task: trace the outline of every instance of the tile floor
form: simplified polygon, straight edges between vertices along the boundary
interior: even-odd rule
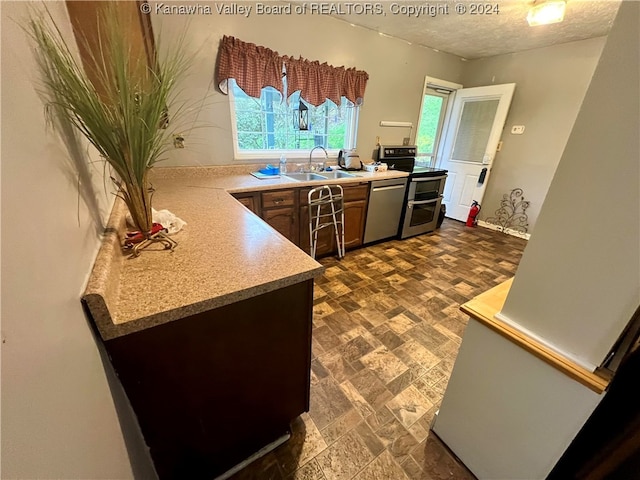
[[[332,257],[320,260],[326,268],[325,275],[315,280],[310,411],[294,421],[292,439],[234,476],[232,480],[269,480],[284,479],[333,480],[474,479],[473,475],[458,462],[428,428],[441,402],[467,322],[466,316],[459,311],[460,304],[513,276],[526,244],[524,240],[482,228],[470,229],[462,223],[447,219],[437,232],[399,241],[391,241],[349,252],[341,262]]]

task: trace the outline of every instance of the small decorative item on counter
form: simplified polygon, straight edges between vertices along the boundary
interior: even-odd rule
[[[279,170],[280,174],[284,174],[283,175],[287,173],[287,163],[286,165],[287,160],[285,155],[283,153],[280,157]]]
[[[387,171],[389,166],[385,163],[377,162],[373,162],[375,163],[365,164],[364,166],[364,170],[370,172],[376,172]]]
[[[164,225],[157,223],[153,223],[152,228],[150,233],[145,234],[139,231],[129,232],[126,233],[124,243],[124,248],[132,250],[132,254],[130,258],[136,257],[140,255],[140,251],[153,243],[159,243],[163,244],[165,249],[173,251],[177,244],[178,243],[167,235],[167,229],[162,226]]]
[[[264,168],[260,169],[259,172],[265,175],[279,175],[280,171],[279,167],[276,167],[270,164],[269,164]]]

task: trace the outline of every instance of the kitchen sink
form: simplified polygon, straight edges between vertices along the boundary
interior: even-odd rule
[[[351,178],[357,177],[354,174],[338,170],[333,170],[331,171],[326,171],[322,173],[323,176],[329,179]]]
[[[294,173],[288,173],[283,176],[293,179],[297,181],[307,181],[324,180],[328,180],[326,176],[314,173],[307,173],[298,172]]]

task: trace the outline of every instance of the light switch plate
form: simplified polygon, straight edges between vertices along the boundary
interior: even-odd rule
[[[519,135],[523,134],[525,130],[525,126],[523,125],[514,125],[511,130],[511,134]]]

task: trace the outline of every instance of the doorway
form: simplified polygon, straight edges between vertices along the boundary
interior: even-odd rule
[[[448,177],[444,192],[443,204],[446,205],[447,217],[462,221],[466,220],[472,201],[482,202],[492,165],[515,88],[515,83],[469,88],[465,89],[460,85],[428,77],[423,92],[420,119],[416,139],[418,147],[418,160],[429,166],[434,166],[448,171]]]

